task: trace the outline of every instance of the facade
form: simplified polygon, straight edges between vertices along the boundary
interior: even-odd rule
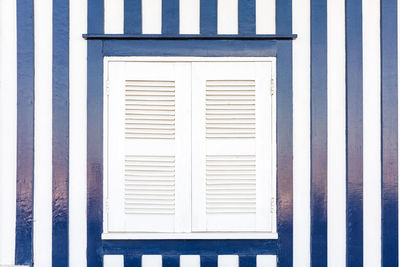
[[[398,28],[399,6],[395,0],[29,0],[0,0],[0,266],[76,267],[169,266],[196,267],[324,267],[394,267],[399,265],[398,224]]]

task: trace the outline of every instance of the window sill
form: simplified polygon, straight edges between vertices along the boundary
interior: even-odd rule
[[[240,239],[278,239],[278,233],[264,233],[258,232],[234,233],[224,232],[222,233],[102,233],[102,240],[156,240],[179,239]]]

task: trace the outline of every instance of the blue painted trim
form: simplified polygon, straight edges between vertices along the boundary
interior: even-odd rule
[[[242,267],[257,267],[256,264],[256,255],[244,255],[239,257],[239,266]]]
[[[277,140],[277,229],[279,237],[278,242],[278,267],[289,267],[293,266],[293,112],[292,73],[292,41],[279,41],[277,49],[277,55],[276,80],[277,84],[276,107],[277,121],[276,119],[277,128],[276,132]]]
[[[200,260],[201,264],[201,267],[218,267],[218,258],[215,254],[215,256],[201,256]]]
[[[17,117],[17,161],[16,210],[15,263],[19,265],[27,265],[32,266],[33,262],[33,194],[34,172],[34,23],[33,0],[17,0],[17,87],[17,100],[18,104]]]
[[[165,267],[179,267],[180,263],[180,256],[178,255],[163,255],[162,258],[162,266]]]
[[[88,24],[88,33],[93,34],[103,34],[104,32],[104,0],[88,0],[88,16],[87,20]]]
[[[179,0],[169,0],[167,1],[162,1],[162,34],[170,34],[175,35],[179,34]]]
[[[184,254],[200,254],[203,260],[201,266],[213,266],[218,254],[256,255],[261,254],[278,254],[278,267],[290,267],[293,263],[293,230],[292,145],[292,44],[290,40],[281,41],[269,40],[136,40],[88,40],[88,167],[88,267],[101,266],[102,254],[122,254],[127,255],[160,254],[170,256]],[[102,140],[103,104],[102,84],[103,76],[103,56],[232,56],[255,57],[276,56],[277,52],[277,86],[277,133],[278,183],[277,187],[278,221],[279,240],[140,240],[101,240],[103,212],[102,193],[102,175],[103,144]]]
[[[239,35],[245,34],[251,35],[255,35],[256,31],[256,9],[255,4],[256,6],[256,0],[239,0],[238,3],[238,29]]]
[[[327,0],[312,0],[311,3],[311,137],[311,228],[311,267],[322,267],[327,266]]]
[[[124,267],[141,267],[141,255],[124,255]]]
[[[292,31],[292,0],[276,0],[276,34],[282,34],[291,33]]]
[[[127,34],[141,34],[142,32],[142,4],[141,0],[124,0],[124,33]]]
[[[346,81],[347,85],[346,100],[346,135],[347,160],[346,164],[347,172],[347,201],[346,210],[347,239],[346,243],[347,255],[347,266],[354,267],[363,267],[363,103],[363,83],[362,48],[362,0],[346,0]]]
[[[103,240],[102,245],[102,251],[107,254],[119,254],[123,253],[129,255],[157,254],[172,255],[179,255],[183,254],[192,255],[220,255],[225,254],[246,255],[267,254],[276,255],[278,251],[278,244],[277,240]],[[282,233],[283,237],[286,233]]]
[[[203,34],[217,34],[217,13],[218,7],[217,0],[201,0],[200,3],[200,33]]]
[[[102,242],[101,238],[103,217],[103,65],[102,42],[95,40],[88,42],[87,63],[87,267],[101,267],[103,258],[101,252]]]
[[[53,83],[52,104],[52,163],[53,167],[52,180],[52,187],[53,191],[52,202],[52,260],[53,266],[62,267],[68,267],[69,245],[68,231],[69,227],[69,206],[68,202],[69,198],[69,0],[53,0],[53,68],[52,79]]]
[[[381,121],[382,125],[381,132],[381,138],[382,150],[381,154],[382,194],[382,267],[397,266],[399,262],[398,249],[398,65],[397,61],[398,53],[397,22],[397,0],[381,0],[381,83]]]
[[[178,35],[165,35],[135,34],[137,35],[131,34],[83,34],[83,38],[90,40],[113,40],[111,39],[120,40],[290,40],[298,38],[296,34],[281,34],[277,35],[273,34],[261,35],[247,35],[243,34],[239,35],[205,35],[207,34],[199,35],[190,35],[186,34]]]
[[[182,40],[178,41],[174,40],[106,40],[104,43],[104,56],[204,56],[218,57],[227,56],[241,56],[245,55],[249,57],[257,57],[276,56],[276,42],[269,40],[260,41],[248,40]]]

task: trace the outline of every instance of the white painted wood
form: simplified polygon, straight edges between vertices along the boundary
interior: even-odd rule
[[[276,267],[277,265],[277,257],[274,255],[257,255],[256,262],[257,260],[257,267]]]
[[[275,34],[275,12],[276,14],[275,0],[256,0],[256,34]],[[295,4],[297,3],[293,2],[293,6],[297,5]],[[300,2],[302,1],[297,1]],[[301,26],[303,25],[298,25]]]
[[[218,267],[239,267],[239,259],[238,255],[219,255],[218,258]]]
[[[227,63],[193,63],[192,72],[193,76],[192,83],[192,125],[193,129],[192,142],[192,172],[193,186],[192,199],[193,203],[192,222],[192,230],[197,232],[228,231],[260,231],[268,232],[272,231],[272,219],[271,200],[273,196],[272,187],[272,164],[272,136],[273,126],[271,122],[271,104],[272,98],[270,89],[272,74],[272,64],[266,63],[245,63],[233,62]],[[242,118],[247,124],[242,126],[237,118]],[[232,173],[239,180],[230,179]],[[229,102],[229,107],[220,105]],[[246,111],[234,111],[239,108]],[[229,128],[224,128],[229,121]],[[233,113],[225,109],[232,109]],[[230,122],[234,116],[234,123]],[[254,134],[251,127],[255,127]],[[237,101],[241,101],[239,107]],[[222,202],[223,197],[226,201]]]
[[[87,44],[81,35],[87,32],[87,0],[70,0],[70,41],[69,58],[70,76],[69,101],[70,105],[69,130],[69,262],[70,266],[79,267],[86,267],[86,238],[87,234],[86,225],[86,185],[87,181],[86,160],[86,141],[87,125],[86,121],[87,115],[87,99],[86,95],[87,89],[87,68],[86,64],[87,52]]]
[[[346,69],[345,54],[345,0],[328,0],[328,7],[328,94],[328,186],[328,266],[333,267],[346,267],[346,139],[345,135],[346,119],[346,77],[345,73]]]
[[[110,93],[105,95],[106,103],[108,107],[108,146],[108,201],[106,197],[106,211],[109,206],[108,227],[109,232],[190,232],[190,193],[191,189],[190,174],[190,92],[190,63],[162,63],[110,62],[108,69],[109,87]]]
[[[381,144],[380,140],[381,136],[380,103],[381,82],[380,75],[380,39],[375,37],[380,35],[380,0],[364,0],[362,4],[363,8],[363,119],[363,176],[364,181],[363,192],[364,200],[363,204],[364,218],[363,216],[364,226],[363,236],[364,238],[364,267],[377,267],[381,266],[381,231],[377,230],[381,228],[381,149]]]
[[[181,255],[180,258],[180,267],[200,267],[200,256],[198,255]]]
[[[52,263],[51,253],[52,251],[52,1],[47,0],[43,1],[35,1],[34,6],[35,14],[34,18],[35,22],[35,124],[34,155],[35,159],[34,164],[34,188],[39,189],[34,191],[34,261],[37,266],[51,267]]]
[[[160,255],[143,255],[142,258],[142,267],[162,267],[162,256]]]
[[[143,0],[142,3],[142,30],[143,34],[161,34],[162,28],[162,0]]]
[[[218,21],[218,34],[237,34],[238,32],[238,0],[218,0],[218,17],[217,15]]]
[[[141,62],[181,62],[238,62],[271,62],[275,64],[275,57],[163,57],[131,56],[123,57],[105,57],[105,62],[122,62],[129,61],[136,62],[134,61]]]
[[[293,32],[298,33],[298,38],[293,41],[293,199],[293,267],[310,267],[310,0],[298,0],[293,2]]]
[[[107,240],[127,240],[131,239],[136,240],[155,239],[159,240],[172,239],[278,239],[278,233],[271,233],[249,232],[239,232],[209,233],[195,233],[190,233],[102,233],[102,239]]]
[[[124,0],[104,0],[104,32],[107,34],[123,34],[124,32]]]
[[[15,218],[16,214],[15,210],[16,202],[15,198],[16,194],[16,167],[17,111],[17,72],[16,29],[16,4],[14,0],[2,0],[0,3],[0,98],[0,193],[0,218],[8,218],[0,220],[0,264],[13,264],[15,252]]]
[[[180,34],[199,34],[200,32],[200,0],[180,0],[180,24],[179,22],[180,30]]]
[[[400,5],[397,5],[397,31],[398,51],[400,51]],[[400,226],[400,213],[398,216],[398,226]],[[400,56],[398,56],[398,66],[400,66]],[[398,68],[398,77],[400,77],[400,68]],[[398,103],[400,103],[400,94],[398,94]],[[400,157],[398,157],[398,166],[400,166]],[[400,177],[400,168],[398,168],[398,177]],[[400,109],[398,109],[398,119],[400,116]],[[398,248],[398,249],[400,255],[400,239]],[[400,143],[400,135],[398,135],[398,143]],[[398,129],[400,132],[400,123],[398,123]],[[398,195],[400,195],[400,188],[398,188]]]
[[[103,261],[104,259],[103,266],[106,267],[123,267],[124,265],[124,255],[104,255]]]

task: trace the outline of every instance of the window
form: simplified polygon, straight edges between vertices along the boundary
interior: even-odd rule
[[[170,238],[276,238],[275,197],[275,126],[273,81],[275,68],[274,59],[266,58],[106,58],[105,63],[105,139],[105,206],[103,238],[117,239]]]

